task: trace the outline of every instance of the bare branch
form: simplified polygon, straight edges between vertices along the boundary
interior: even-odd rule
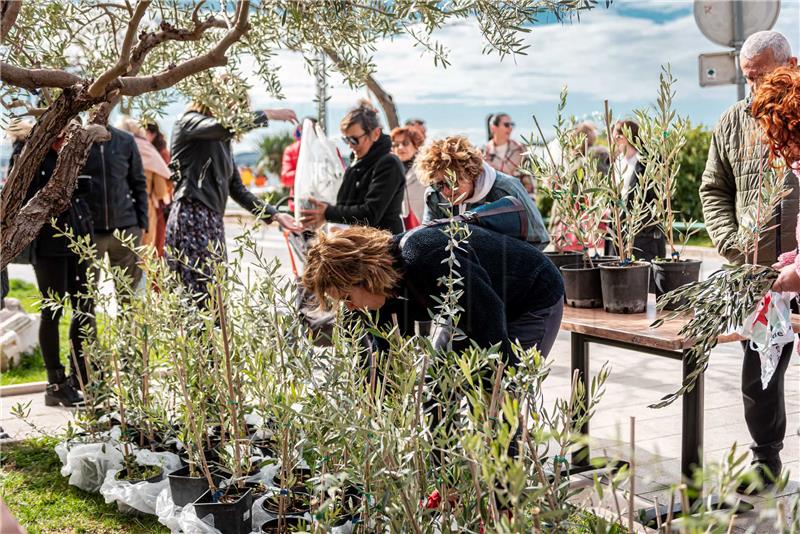
[[[101,95],[111,81],[126,73],[129,69],[131,52],[132,46],[142,19],[152,0],[139,0],[127,28],[118,60],[116,64],[110,69],[101,74],[95,82],[90,87],[88,91],[91,97],[96,97]]]
[[[4,41],[8,33],[15,23],[22,5],[22,0],[3,0],[0,6],[0,41]]]
[[[7,84],[29,90],[33,90],[43,87],[53,87],[66,88],[80,82],[81,78],[75,75],[62,70],[54,69],[32,69],[20,67],[4,62],[0,62],[0,80]]]
[[[127,96],[137,96],[146,92],[161,90],[172,86],[185,78],[211,68],[226,65],[227,59],[226,54],[229,48],[241,38],[249,29],[249,0],[241,0],[237,5],[236,23],[225,35],[213,49],[199,57],[188,60],[176,66],[155,75],[139,77],[125,77],[121,78],[120,94]]]
[[[5,108],[10,110],[22,107],[26,107],[26,113],[21,116],[27,115],[36,117],[40,116],[45,112],[47,108],[39,108],[29,103],[19,99],[15,99],[9,103],[5,102],[5,100],[0,100],[0,102]]]

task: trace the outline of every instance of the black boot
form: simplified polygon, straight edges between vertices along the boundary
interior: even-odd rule
[[[45,406],[57,406],[62,405],[66,407],[71,407],[83,405],[84,400],[82,394],[70,384],[62,369],[57,371],[52,372],[48,371],[48,375],[49,383],[46,389],[45,396]]]
[[[737,493],[748,495],[757,495],[766,490],[772,488],[781,476],[782,463],[779,457],[767,460],[754,460],[751,465],[752,470],[744,474],[744,479],[737,488]]]

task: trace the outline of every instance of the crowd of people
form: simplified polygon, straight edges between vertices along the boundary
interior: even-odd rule
[[[506,366],[516,364],[511,342],[549,354],[561,325],[564,289],[560,273],[542,252],[552,240],[534,198],[538,178],[522,170],[527,149],[511,137],[515,124],[508,113],[494,113],[487,118],[487,143],[478,147],[461,135],[428,140],[425,122],[416,118],[386,133],[375,108],[364,102],[347,113],[338,126],[351,154],[335,202],[304,198],[299,221],[262,201],[243,185],[230,147],[235,135],[218,121],[208,107],[193,101],[173,126],[170,150],[156,124],[141,125],[128,118],[110,129],[112,139],[93,145],[69,209],[59,216],[58,225],[71,227],[75,234],[92,236],[98,256],[125,270],[135,287],[142,278],[136,255],[122,241],[151,245],[155,254],[163,255],[201,306],[216,265],[225,261],[224,212],[229,196],[266,224],[275,222],[286,231],[316,230],[331,222],[350,226],[333,233],[319,233],[307,254],[303,283],[325,307],[340,301],[353,310],[367,310],[383,321],[396,316],[401,333],[412,334],[441,297],[440,278],[445,275],[448,238],[438,227],[449,218],[510,198],[525,211],[524,239],[472,226],[470,239],[455,250],[462,279],[460,303],[464,311],[459,326],[470,340],[485,348],[500,344]],[[757,192],[759,172],[778,156],[790,164],[785,180],[792,193],[781,202],[776,228],[759,245],[759,260],[780,269],[775,291],[800,291],[797,245],[798,199],[797,175],[800,164],[800,74],[786,38],[775,32],[759,32],[746,40],[739,59],[753,96],[730,107],[715,129],[699,193],[708,230],[719,252],[734,263],[744,261],[731,246],[745,208]],[[754,467],[765,481],[781,472],[780,454],[786,427],[783,380],[793,344],[787,345],[770,386],[761,390],[759,355],[744,342],[742,387],[747,425],[753,438]],[[87,332],[85,315],[74,313],[69,335],[75,364],[69,377],[59,359],[58,330],[59,312],[43,311],[40,338],[48,376],[47,403],[71,406],[81,402],[81,380],[87,380],[80,348]],[[26,251],[42,293],[59,297],[84,293],[88,269],[49,225]],[[645,167],[637,154],[639,127],[632,119],[615,123],[607,141],[615,144],[616,161],[610,161],[609,149],[597,144],[598,132],[590,122],[577,124],[574,132],[583,138],[583,156],[596,158],[601,170],[614,169],[625,197],[630,195]],[[646,260],[665,256],[665,237],[656,225],[648,225],[636,238],[637,255]],[[292,191],[303,131],[297,126],[294,143],[285,149],[280,181]],[[28,194],[29,199],[49,181],[63,139],[61,135],[51,147]],[[254,128],[276,121],[298,122],[293,110],[277,109],[252,112]],[[92,305],[76,297],[71,303],[79,311]],[[15,143],[16,155],[26,140],[22,134]]]

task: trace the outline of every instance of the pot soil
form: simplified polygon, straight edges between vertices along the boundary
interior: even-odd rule
[[[578,308],[598,308],[603,306],[603,300],[601,286],[600,270],[598,266],[592,267],[586,267],[579,265],[561,267],[562,276],[564,280],[565,292],[565,297],[567,305]]]
[[[292,469],[290,473],[286,475],[286,482],[290,485],[289,489],[303,493],[307,491],[305,485],[312,475],[311,470],[308,468],[295,467],[297,468]],[[280,469],[274,476],[272,481],[274,486],[281,488],[281,474]]]
[[[581,260],[582,253],[573,251],[566,251],[562,252],[546,252],[544,253],[559,270],[560,267],[570,265],[578,265]]]
[[[655,260],[651,263],[654,277],[657,298],[666,293],[693,282],[698,282],[702,260],[685,259],[676,261],[672,260]],[[664,306],[664,310],[675,310],[683,302],[676,302]]]
[[[310,524],[306,518],[299,516],[288,516],[281,519],[275,518],[270,519],[261,525],[261,532],[267,534],[282,534],[286,532],[303,531],[309,531]]]
[[[157,483],[164,479],[164,474],[162,466],[143,465],[135,465],[133,466],[124,468],[115,475],[115,479],[121,481],[126,481],[132,484],[143,482],[152,483]]]
[[[606,312],[627,314],[645,312],[647,304],[650,276],[650,264],[646,262],[633,262],[624,266],[618,262],[610,262],[599,265],[601,275],[603,306]]]
[[[194,502],[209,489],[207,480],[199,468],[196,470],[197,476],[190,476],[190,470],[189,466],[185,466],[168,475],[172,499],[176,506],[182,507],[190,503]],[[212,470],[212,479],[217,487],[230,476],[219,470]]]
[[[241,489],[235,486],[225,489],[226,493],[218,495],[219,491],[213,493],[209,490],[202,494],[194,503],[196,514],[201,520],[209,515],[213,516],[213,525],[223,534],[249,534],[252,529],[252,494],[250,488]]]
[[[289,491],[287,495],[282,496],[276,493],[263,500],[261,504],[264,511],[273,515],[278,515],[280,511],[281,498],[284,502],[283,514],[290,516],[301,516],[311,510],[311,498],[310,494],[293,491]]]

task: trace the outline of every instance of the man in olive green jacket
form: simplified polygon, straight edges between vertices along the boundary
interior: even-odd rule
[[[735,104],[724,113],[714,131],[707,162],[700,188],[700,194],[706,227],[718,251],[730,262],[740,264],[747,260],[734,246],[735,237],[747,207],[756,203],[760,174],[769,169],[768,146],[761,144],[761,135],[757,122],[749,115],[749,98]],[[751,492],[771,485],[782,469],[780,457],[786,426],[784,395],[784,375],[792,354],[793,342],[785,346],[776,370],[767,388],[762,389],[759,354],[743,341],[744,353],[742,379],[742,389],[746,422],[753,441],[753,477],[757,483],[749,488]],[[797,64],[786,38],[778,32],[766,31],[752,34],[743,45],[740,55],[740,65],[752,93],[762,77],[779,66]],[[778,255],[796,248],[795,230],[798,218],[798,194],[797,179],[788,172],[784,180],[791,192],[777,207],[774,223],[777,227],[760,238],[757,262],[763,265],[774,265]]]

